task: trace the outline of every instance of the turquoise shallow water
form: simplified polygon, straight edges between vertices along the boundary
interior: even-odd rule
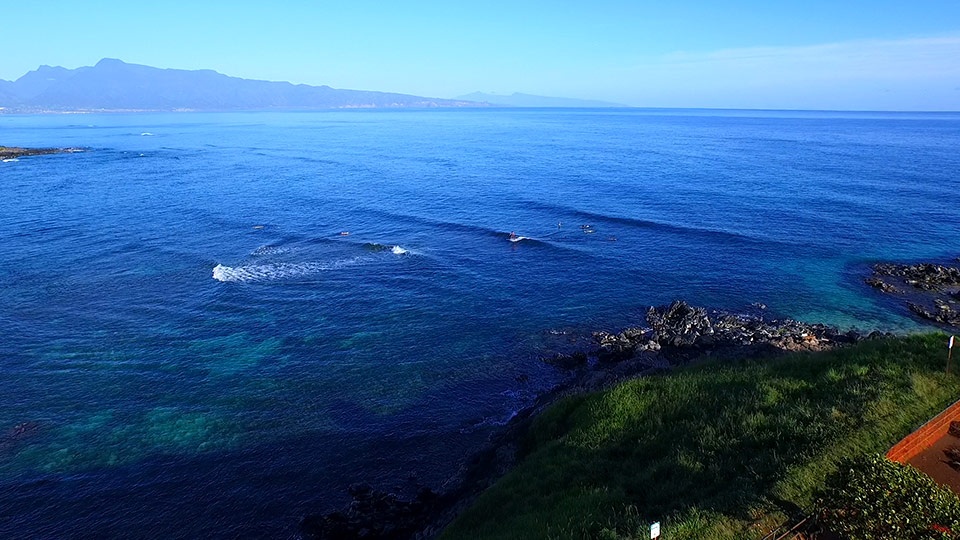
[[[343,501],[345,486],[358,480],[401,491],[423,483],[436,487],[459,467],[474,446],[560,377],[536,358],[559,345],[549,329],[612,329],[638,321],[647,306],[677,299],[734,310],[762,301],[776,314],[861,328],[912,329],[917,324],[860,284],[870,262],[955,258],[960,231],[955,199],[960,183],[960,115],[639,110],[439,110],[290,113],[0,116],[0,136],[8,146],[88,146],[86,153],[24,158],[0,165],[0,322],[6,330],[0,375],[0,537],[54,537],[78,532],[91,537],[293,536],[300,516]],[[510,231],[531,239],[508,243]]]

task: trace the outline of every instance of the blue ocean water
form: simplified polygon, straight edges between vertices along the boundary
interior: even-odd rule
[[[347,485],[360,481],[400,492],[424,484],[437,488],[461,466],[473,448],[561,376],[538,360],[570,335],[640,322],[647,306],[679,299],[735,311],[761,301],[775,314],[866,329],[910,330],[918,324],[861,284],[869,263],[879,260],[947,260],[959,255],[960,223],[955,199],[960,190],[960,114],[918,114],[663,110],[551,110],[519,109],[206,114],[0,115],[0,144],[23,146],[83,146],[84,153],[29,157],[0,164],[0,319],[4,332],[0,362],[0,537],[295,537],[299,518],[343,502]],[[510,231],[529,238],[511,244]]]

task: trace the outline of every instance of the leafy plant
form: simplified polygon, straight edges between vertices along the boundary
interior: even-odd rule
[[[840,463],[837,471],[828,478],[825,489],[817,503],[821,523],[832,531],[852,540],[870,540],[883,538],[928,539],[960,538],[960,498],[913,467],[890,461],[879,454],[847,459]]]

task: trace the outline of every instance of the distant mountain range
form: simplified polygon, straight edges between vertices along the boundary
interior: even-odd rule
[[[96,65],[71,69],[43,65],[14,81],[0,80],[0,112],[117,111],[160,111],[183,110],[214,111],[241,110],[296,110],[362,108],[484,107],[491,106],[522,107],[620,107],[626,106],[609,102],[520,94],[502,95],[477,92],[452,99],[433,98],[394,93],[340,89],[328,87],[245,79],[224,75],[211,70],[162,69],[143,65],[131,64],[115,59],[102,59]]]
[[[94,66],[71,69],[43,66],[26,74],[13,82],[0,80],[0,106],[7,112],[114,110],[207,110],[318,109],[432,107],[480,107],[486,104],[462,100],[439,99],[392,93],[336,89],[326,86],[295,85],[288,82],[274,82],[236,78],[208,70],[190,70],[163,69],[128,63],[114,59],[103,59]]]
[[[570,98],[540,96],[518,93],[514,93],[510,95],[503,95],[475,92],[470,94],[459,96],[454,99],[476,102],[486,103],[494,105],[513,107],[584,108],[595,108],[628,107],[626,105],[602,101],[574,99]]]

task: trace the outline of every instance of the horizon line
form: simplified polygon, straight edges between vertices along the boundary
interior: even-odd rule
[[[265,113],[274,112],[299,113],[345,111],[370,112],[380,112],[431,111],[444,112],[468,110],[473,111],[504,110],[539,110],[604,111],[629,110],[636,111],[706,111],[729,112],[776,112],[799,113],[844,113],[867,114],[875,113],[890,114],[959,114],[960,110],[916,110],[899,109],[895,110],[871,109],[821,109],[761,108],[687,107],[632,106],[628,105],[604,107],[550,106],[516,106],[496,104],[486,107],[348,107],[326,108],[273,108],[251,109],[192,109],[188,108],[170,109],[51,109],[25,110],[25,108],[0,106],[0,115],[76,114],[132,114],[155,113]],[[432,98],[435,99],[454,100],[457,98]],[[286,81],[268,81],[272,82],[288,82]],[[473,103],[489,103],[487,102],[469,102]]]

